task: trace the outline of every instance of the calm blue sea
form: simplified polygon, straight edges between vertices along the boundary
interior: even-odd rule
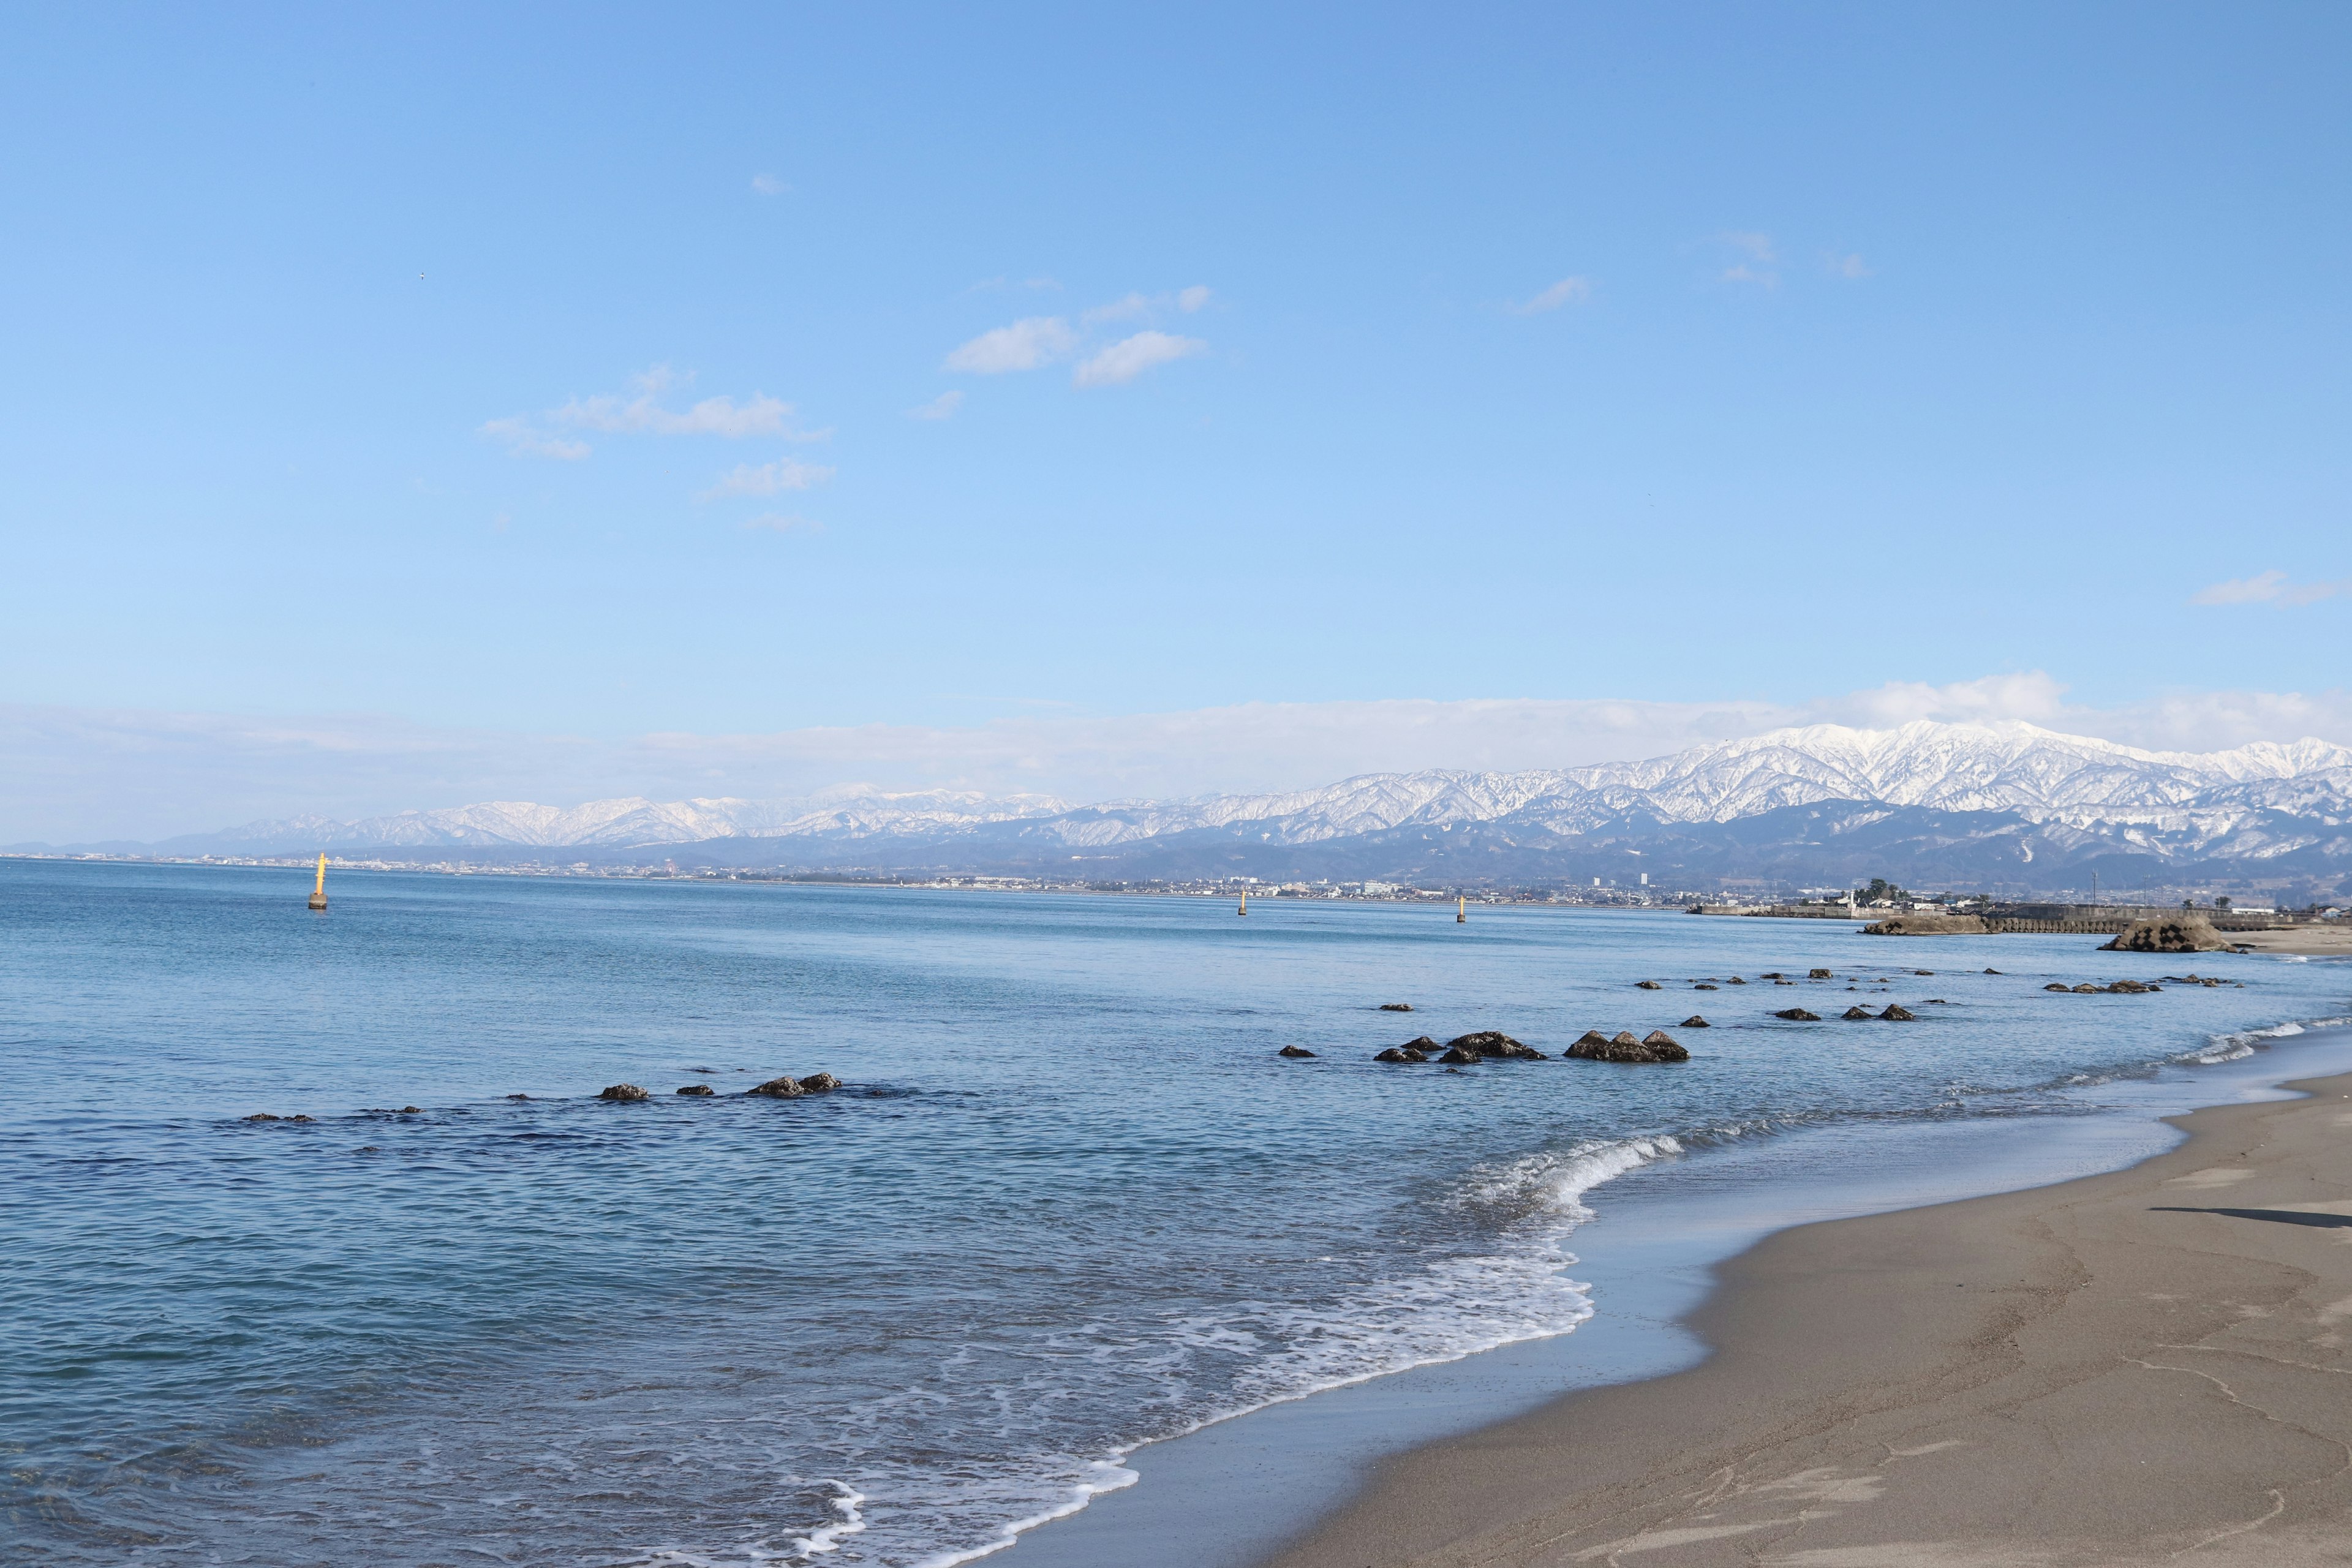
[[[1890,942],[1840,924],[1552,910],[1258,902],[1244,921],[1226,901],[380,874],[338,875],[327,915],[305,911],[303,873],[0,860],[0,1508],[10,1552],[47,1563],[950,1564],[1122,1480],[1134,1446],[1305,1391],[1571,1329],[1593,1310],[1570,1249],[1614,1176],[1641,1168],[1647,1186],[1805,1126],[2086,1115],[2102,1083],[2258,1049],[2286,1026],[2352,1012],[2344,963],[2094,953],[2082,937]],[[1509,1061],[1463,1070],[1374,1065],[1372,1052],[1412,1037],[1497,1028],[1554,1054],[1584,1030],[1665,1026],[1695,1052],[1678,1068]],[[2043,982],[2158,977],[2188,967],[2244,983],[2141,996],[2054,996]],[[850,1087],[798,1102],[743,1098],[753,1082],[825,1069]],[[1922,1015],[1910,1026],[1835,1022],[1847,1005],[1896,1000]],[[1757,976],[1819,966],[1837,978],[1780,988]],[[642,1105],[591,1098],[620,1079],[656,1091]],[[1801,1003],[1832,1021],[1783,1024],[1770,1011]]]

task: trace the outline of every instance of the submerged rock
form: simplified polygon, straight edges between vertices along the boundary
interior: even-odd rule
[[[250,1122],[278,1121],[283,1119],[273,1113],[257,1112],[246,1115],[242,1120]]]
[[[2000,975],[2004,973],[1993,968],[1988,967],[1982,972],[1986,974],[1992,975]]]
[[[1681,1026],[1686,1028],[1706,1028],[1712,1026],[1702,1016],[1694,1015],[1682,1022]]]
[[[1662,984],[1654,980],[1645,980],[1636,984],[1638,988],[1648,990],[1658,990],[1663,988]]]
[[[524,1093],[512,1093],[504,1097],[510,1101],[529,1101],[531,1097]]]
[[[714,1095],[715,1091],[711,1086],[705,1084],[692,1084],[677,1089],[675,1093],[680,1096],[706,1097]]]
[[[2051,983],[2044,985],[2043,989],[2047,992],[2063,993],[2068,991],[2072,988],[2062,983]]]
[[[1395,1063],[1426,1063],[1429,1059],[1427,1054],[1414,1046],[1388,1047],[1379,1052],[1373,1059],[1378,1062]]]
[[[2106,988],[2110,994],[2146,994],[2160,988],[2130,979],[2125,979],[2111,983]]]
[[[1833,978],[1832,973],[1830,969],[1816,967],[1810,970],[1809,978],[1815,980],[1828,980]]]
[[[301,1123],[314,1122],[315,1118],[307,1114],[298,1113],[285,1119],[291,1122]]]
[[[2082,994],[2095,994],[2101,993],[2102,987],[2091,983],[2081,983],[2070,987],[2073,993]]]
[[[1413,1011],[1412,1005],[1402,1003],[1380,1004],[1380,1010],[1391,1012],[1407,1013]]]
[[[1517,1059],[1544,1059],[1544,1054],[1497,1031],[1480,1031],[1458,1037],[1447,1043],[1449,1049],[1465,1049],[1483,1058]]]
[[[1916,1015],[1896,1004],[1890,1003],[1879,1016],[1880,1021],[1916,1021]]]
[[[799,1080],[790,1076],[781,1076],[758,1085],[745,1091],[747,1096],[759,1096],[782,1099],[800,1097],[809,1091]]]
[[[1566,1053],[1573,1058],[1630,1064],[1687,1061],[1688,1052],[1662,1031],[1654,1031],[1646,1039],[1637,1038],[1629,1030],[1607,1038],[1591,1030]]]
[[[625,1082],[607,1087],[601,1090],[596,1098],[602,1100],[619,1102],[630,1102],[644,1101],[649,1099],[648,1091],[637,1086]]]
[[[1738,975],[1733,975],[1725,983],[1728,984],[1745,984],[1748,983]]]
[[[1313,1058],[1317,1054],[1309,1049],[1294,1044],[1282,1047],[1277,1054],[1281,1057],[1297,1058]]]
[[[2217,931],[2205,915],[2185,911],[2136,921],[2099,950],[2154,952],[2184,952],[2230,950],[2232,944]]]
[[[1714,984],[1699,983],[1694,984],[1693,989],[1696,991],[1706,992],[1714,992],[1719,989]]]
[[[1785,1020],[1795,1021],[1820,1021],[1818,1016],[1802,1007],[1792,1007],[1775,1012],[1773,1016]]]

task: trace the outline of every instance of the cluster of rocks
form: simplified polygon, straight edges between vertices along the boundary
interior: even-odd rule
[[[2221,935],[2203,914],[2184,912],[2136,921],[2100,950],[2152,952],[2191,952],[2230,950],[2234,945]]]
[[[1853,1022],[1867,1020],[1900,1022],[1917,1021],[1917,1016],[1897,1004],[1888,1004],[1882,1013],[1873,1014],[1868,1008],[1859,1005],[1851,1006],[1841,1017]]]
[[[1545,1060],[1546,1054],[1497,1031],[1480,1031],[1456,1037],[1442,1046],[1427,1036],[1378,1052],[1373,1060],[1385,1063],[1423,1063],[1434,1060],[1442,1065],[1459,1066],[1491,1060]],[[1688,1051],[1660,1030],[1643,1039],[1624,1031],[1612,1037],[1591,1029],[1564,1053],[1567,1058],[1619,1062],[1675,1062],[1690,1059]],[[1695,1016],[1685,1027],[1708,1027],[1706,1021]],[[1283,1054],[1312,1055],[1297,1047],[1286,1047]]]
[[[2147,994],[2160,992],[2162,985],[2125,979],[2103,986],[2086,982],[2071,985],[2054,982],[2045,984],[2043,989],[2048,992],[2085,994]]]
[[[1589,1030],[1564,1053],[1572,1058],[1633,1064],[1681,1062],[1689,1060],[1689,1051],[1662,1030],[1654,1030],[1646,1037],[1638,1038],[1630,1031],[1622,1031],[1614,1037],[1604,1036],[1599,1030]]]
[[[268,1112],[255,1112],[240,1119],[247,1122],[274,1122],[280,1121],[308,1123],[317,1120],[307,1114],[298,1114],[284,1116]]]
[[[747,1096],[789,1099],[841,1089],[842,1081],[828,1072],[818,1072],[802,1079],[784,1075],[766,1081],[744,1091]],[[618,1102],[641,1102],[651,1099],[648,1089],[625,1082],[605,1087],[595,1098],[601,1100]],[[717,1092],[708,1084],[692,1084],[677,1089],[676,1095],[693,1097],[710,1097]]]

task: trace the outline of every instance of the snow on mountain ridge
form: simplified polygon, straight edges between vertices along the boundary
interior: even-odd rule
[[[2155,752],[2019,722],[1956,724],[1920,720],[1888,731],[1820,724],[1706,744],[1663,757],[1552,771],[1480,773],[1449,770],[1359,775],[1310,790],[1164,800],[1118,800],[1076,808],[1052,797],[940,791],[888,793],[852,784],[791,800],[700,799],[665,803],[632,796],[564,808],[501,801],[338,824],[313,818],[257,824],[218,837],[238,842],[292,841],[386,846],[626,847],[735,837],[955,837],[1013,821],[1075,847],[1104,847],[1183,832],[1255,825],[1264,840],[1299,845],[1403,827],[1508,821],[1574,835],[1634,814],[1676,823],[1727,822],[1788,806],[1845,799],[1956,811],[2003,811],[2076,827],[2127,823],[2219,836],[2256,810],[2352,810],[2352,749],[2312,739],[2284,744],[2264,742],[2213,753]]]

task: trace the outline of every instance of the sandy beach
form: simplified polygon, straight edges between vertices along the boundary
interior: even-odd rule
[[[1383,1568],[1404,1564],[1841,1565],[2292,1564],[2352,1562],[2352,1075],[2297,1084],[2311,1099],[2208,1109],[2177,1120],[2189,1141],[2132,1169],[2047,1188],[1782,1231],[1730,1262],[1693,1325],[1716,1352],[1694,1370],[1643,1383],[1571,1394],[1525,1416],[1390,1460],[1358,1498],[1273,1559],[1269,1568]]]
[[[2305,924],[2284,930],[2230,933],[2230,940],[2256,952],[2315,956],[2352,956],[2352,921],[2338,921],[2323,924]]]

